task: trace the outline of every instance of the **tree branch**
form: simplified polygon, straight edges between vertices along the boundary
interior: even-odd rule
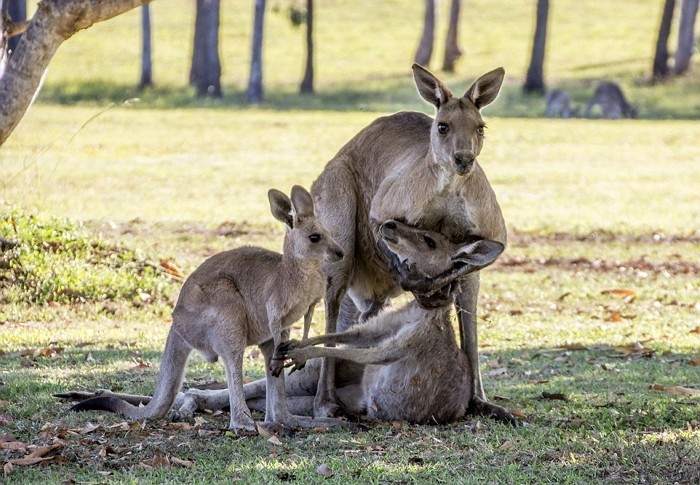
[[[107,20],[136,7],[151,0],[104,0],[99,2],[92,0],[43,0],[38,4],[36,13],[30,22],[16,50],[11,57],[0,80],[0,147],[15,128],[30,105],[44,72],[58,48],[64,41],[79,31],[87,28],[98,22]]]

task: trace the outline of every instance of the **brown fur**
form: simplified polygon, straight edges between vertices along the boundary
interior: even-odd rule
[[[346,327],[347,321],[339,321],[341,304],[346,292],[360,311],[362,321],[377,313],[389,298],[401,292],[401,286],[427,295],[439,290],[419,275],[403,274],[397,270],[377,236],[377,229],[382,222],[392,219],[441,233],[457,244],[474,235],[506,244],[506,229],[496,197],[477,160],[482,148],[484,123],[479,110],[493,101],[498,94],[504,75],[503,69],[497,69],[480,77],[462,97],[455,97],[444,84],[420,66],[413,65],[414,76],[419,94],[438,109],[434,119],[421,113],[403,112],[377,119],[348,142],[327,165],[311,188],[319,218],[338,242],[347,256],[342,262],[327,264],[325,270],[330,280],[325,297],[327,334]],[[461,341],[470,363],[475,408],[487,406],[479,372],[476,330],[476,306],[479,284],[478,272],[465,278],[458,297]],[[323,416],[332,414],[336,406],[333,378],[333,360],[326,360],[324,364],[316,402],[316,415]],[[453,270],[452,279],[466,275],[463,271]],[[440,133],[444,124],[448,128],[446,133]]]
[[[342,251],[316,218],[310,193],[296,185],[292,190],[291,199],[279,191],[270,190],[269,196],[272,214],[288,226],[282,254],[255,247],[244,247],[220,253],[208,259],[190,275],[184,284],[173,312],[173,321],[167,340],[153,399],[144,407],[136,407],[125,401],[111,397],[88,400],[75,406],[73,410],[102,409],[120,413],[131,420],[162,418],[172,405],[183,380],[187,359],[192,350],[198,350],[210,363],[222,357],[226,371],[231,412],[230,427],[254,430],[255,425],[245,402],[242,371],[245,346],[259,344],[265,358],[268,392],[266,420],[290,426],[318,424],[292,415],[288,412],[281,362],[271,359],[274,348],[288,338],[288,328],[302,316],[311,312],[325,290],[325,276],[322,270],[322,261],[342,259]]]
[[[362,402],[351,404],[351,408],[363,408],[369,418],[383,420],[406,420],[418,423],[451,421],[464,415],[471,397],[471,374],[467,357],[457,345],[451,319],[451,310],[449,306],[432,309],[422,308],[414,301],[398,310],[385,310],[367,321],[341,333],[316,337],[301,342],[292,340],[283,344],[280,350],[297,365],[304,365],[307,359],[319,357],[333,357],[366,365],[362,379],[361,394],[354,396]],[[451,244],[442,234],[416,229],[394,221],[388,221],[380,227],[380,231],[390,250],[396,254],[402,262],[416,265],[417,269],[428,277],[436,276],[448,270],[456,263],[469,266],[471,271],[479,270],[494,261],[504,248],[503,244],[493,241],[482,240],[463,246]],[[346,344],[340,348],[313,347],[318,344]]]

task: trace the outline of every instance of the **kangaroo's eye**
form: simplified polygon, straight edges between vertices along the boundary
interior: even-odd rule
[[[321,235],[317,234],[312,234],[309,236],[309,240],[313,243],[318,243],[321,239]]]
[[[428,236],[424,236],[424,238],[423,239],[430,249],[434,249],[436,248],[436,244],[434,240]]]
[[[444,135],[444,134],[448,133],[449,129],[449,127],[447,124],[443,123],[439,123],[437,126],[438,130],[439,133]]]
[[[479,136],[484,136],[485,131],[483,126],[479,126],[476,131]]]

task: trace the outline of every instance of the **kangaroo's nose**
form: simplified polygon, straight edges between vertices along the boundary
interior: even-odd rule
[[[464,174],[470,172],[475,160],[475,156],[469,152],[457,152],[454,156],[457,172],[460,174]]]
[[[344,254],[342,250],[336,250],[335,253],[336,256],[339,260],[344,258]]]

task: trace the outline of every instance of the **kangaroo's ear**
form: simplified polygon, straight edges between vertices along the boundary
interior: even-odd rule
[[[464,97],[472,101],[479,110],[494,101],[499,93],[505,74],[504,68],[500,67],[479,77],[467,91]]]
[[[448,87],[426,69],[417,64],[413,64],[412,68],[413,70],[414,80],[419,93],[424,100],[438,108],[453,96],[452,92],[447,88]]]
[[[299,219],[314,216],[314,208],[312,196],[310,194],[305,188],[296,185],[292,188],[291,195],[291,201],[294,214],[294,222],[297,223]]]
[[[505,247],[502,243],[492,240],[483,239],[465,245],[459,248],[455,256],[452,258],[455,263],[460,263],[471,267],[469,273],[480,270],[494,262],[498,257],[504,251]]]
[[[287,195],[280,191],[275,189],[270,189],[268,192],[268,197],[272,214],[276,219],[286,224],[289,228],[293,228],[293,212],[291,200]]]

